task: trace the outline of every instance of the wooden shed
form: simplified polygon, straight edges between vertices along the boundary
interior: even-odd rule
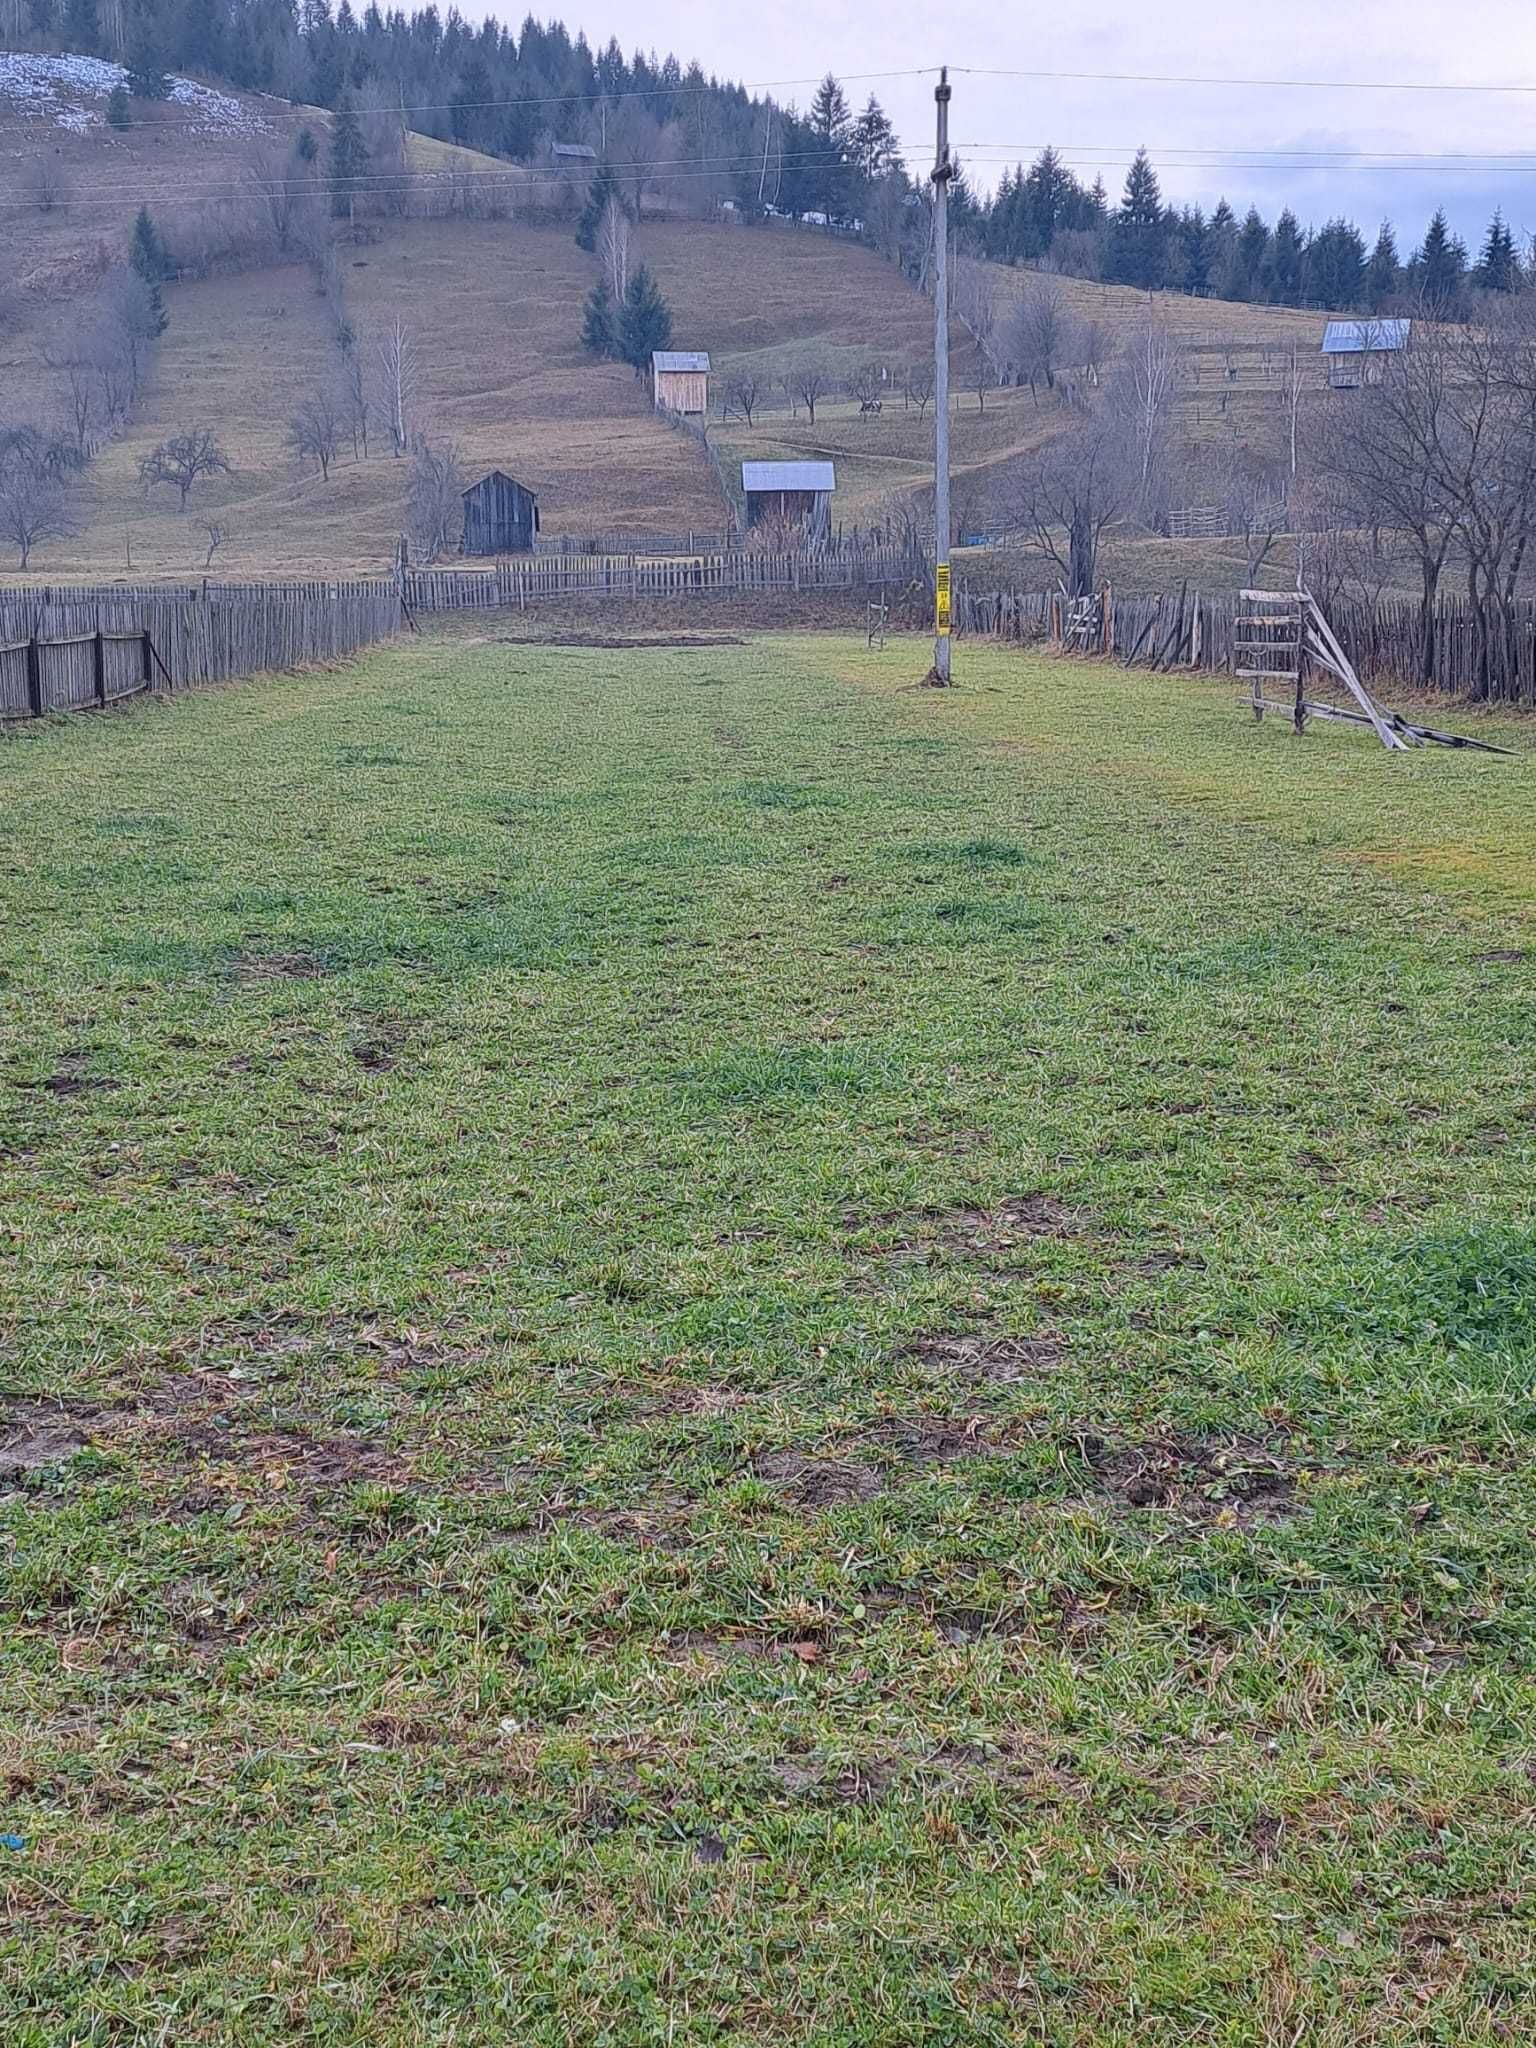
[[[488,556],[532,551],[539,528],[538,503],[533,493],[498,468],[463,493],[464,521],[461,550],[465,555]]]
[[[652,356],[653,383],[656,408],[690,416],[707,417],[710,356],[704,351],[657,351]]]
[[[803,527],[808,540],[824,540],[829,529],[831,497],[836,488],[835,467],[831,461],[743,462],[742,483],[748,528],[770,520]]]
[[[1407,349],[1411,336],[1411,320],[1404,318],[1329,320],[1321,346],[1326,365],[1329,385],[1335,389],[1350,389],[1381,382],[1387,357]]]

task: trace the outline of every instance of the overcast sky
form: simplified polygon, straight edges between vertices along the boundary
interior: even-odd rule
[[[932,154],[932,78],[868,76],[949,62],[954,69],[953,135],[979,184],[992,185],[1002,165],[1054,142],[1090,182],[1099,170],[1114,197],[1137,144],[1150,148],[1168,200],[1211,204],[1224,192],[1240,212],[1252,199],[1270,216],[1289,202],[1307,225],[1343,212],[1369,231],[1384,216],[1394,219],[1405,255],[1440,200],[1467,241],[1475,242],[1497,203],[1520,236],[1536,233],[1536,6],[1525,0],[1290,0],[1256,13],[1225,0],[1103,0],[1086,23],[976,0],[954,0],[941,17],[909,0],[814,8],[799,0],[756,0],[749,8],[696,0],[565,0],[538,14],[584,31],[595,49],[615,35],[627,52],[640,45],[751,84],[809,80],[832,68],[857,106],[874,90],[895,121],[913,164]],[[1233,84],[1133,83],[967,74],[964,69],[1194,75],[1205,78],[1528,86],[1491,92],[1268,88]],[[516,29],[529,11],[525,0],[480,7],[460,1],[469,18],[493,12]],[[807,104],[813,85],[782,84],[774,97]],[[1278,164],[1250,153],[1291,152]],[[1359,157],[1409,159],[1372,167]],[[1301,153],[1327,153],[1323,168]]]

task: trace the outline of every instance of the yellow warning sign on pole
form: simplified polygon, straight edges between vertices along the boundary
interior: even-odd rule
[[[937,565],[936,572],[936,629],[939,635],[948,635],[951,631],[951,572],[948,563]]]

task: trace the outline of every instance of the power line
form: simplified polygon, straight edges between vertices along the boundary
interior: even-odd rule
[[[597,107],[605,102],[653,98],[681,99],[774,91],[820,84],[820,76],[763,81],[714,81],[701,86],[668,85],[552,95],[515,95],[484,100],[393,104],[355,111],[381,113],[393,118],[416,114],[574,105]],[[262,92],[244,91],[244,99],[266,102],[298,119],[308,115],[329,119],[336,110],[310,106]],[[862,83],[923,78],[934,74],[938,67],[845,74],[843,82]],[[130,119],[124,127],[158,129],[185,127],[205,128],[209,113],[183,119],[167,118]],[[230,99],[244,89],[198,88]]]
[[[1046,69],[1008,69],[993,67],[950,67],[963,75],[1045,81],[1197,86],[1228,88],[1322,90],[1494,95],[1504,93],[1536,95],[1536,83],[1498,82],[1455,83],[1442,81],[1394,81],[1378,79],[1312,79],[1233,77],[1202,75],[1125,73]]]

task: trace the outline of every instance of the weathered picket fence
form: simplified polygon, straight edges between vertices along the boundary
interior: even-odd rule
[[[529,556],[504,559],[480,569],[446,568],[406,570],[403,574],[404,597],[411,613],[508,608],[566,596],[661,598],[713,592],[860,590],[881,584],[905,584],[924,572],[917,552],[899,547],[860,548],[781,554],[750,551],[679,556]]]
[[[336,660],[393,635],[403,624],[400,588],[393,578],[253,584],[34,586],[0,591],[0,720],[109,702],[147,687],[180,687]]]
[[[1463,600],[1442,600],[1430,613],[1427,673],[1423,657],[1425,621],[1420,606],[1410,600],[1365,601],[1332,597],[1325,606],[1330,625],[1360,676],[1375,682],[1426,687],[1447,696],[1536,707],[1536,602],[1521,600],[1506,617],[1477,612]],[[1129,665],[1164,669],[1183,667],[1231,673],[1243,601],[1234,593],[1203,594],[1189,589],[1127,596],[1107,589],[1100,595],[1095,645],[1085,650],[1070,621],[1068,603],[1059,591],[975,591],[961,583],[952,606],[956,632],[1015,641],[1045,640]]]

